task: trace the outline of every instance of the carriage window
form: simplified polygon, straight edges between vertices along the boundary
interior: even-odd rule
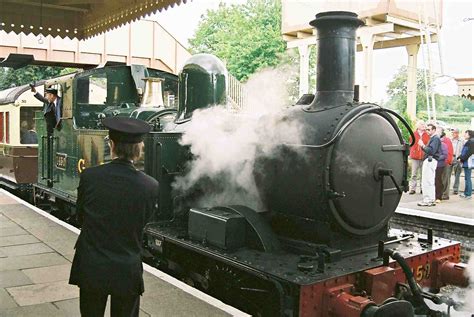
[[[20,107],[20,144],[36,144],[38,143],[37,139],[37,135],[34,117],[35,115],[35,111],[41,111],[41,107]]]

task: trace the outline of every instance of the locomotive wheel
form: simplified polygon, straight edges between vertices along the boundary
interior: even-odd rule
[[[211,295],[254,316],[277,316],[279,308],[274,304],[279,301],[275,301],[274,293],[268,284],[249,274],[244,274],[234,270],[228,266],[217,264],[212,268],[207,270],[205,274],[208,282],[208,287],[207,292]]]

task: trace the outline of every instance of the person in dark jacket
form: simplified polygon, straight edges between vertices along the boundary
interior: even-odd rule
[[[437,166],[438,160],[437,162],[438,157],[441,153],[441,141],[439,137],[436,133],[436,126],[432,124],[428,124],[426,132],[431,136],[429,142],[426,146],[421,139],[418,141],[418,145],[421,147],[425,154],[425,158],[423,163],[422,172],[422,186],[423,198],[422,202],[417,203],[420,206],[435,206],[435,173]]]
[[[440,138],[441,142],[441,150],[439,154],[436,159],[437,159],[437,165],[435,175],[435,191],[436,203],[441,203],[442,197],[444,190],[443,176],[445,173],[446,165],[446,161],[449,152],[447,144],[442,140],[445,136],[444,129],[439,127],[437,129],[437,134]]]
[[[464,193],[459,195],[461,198],[468,199],[472,199],[472,181],[471,177],[472,167],[471,165],[470,167],[468,161],[472,155],[474,155],[474,130],[466,130],[464,135],[466,142],[462,149],[461,154],[458,158],[462,165],[464,172],[465,182],[465,186]]]
[[[34,85],[30,83],[31,91],[36,94],[33,96],[38,100],[44,103],[43,113],[46,123],[47,129],[47,133],[51,136],[53,133],[55,128],[60,131],[61,127],[62,102],[62,98],[58,97],[58,90],[53,88],[45,88],[45,96],[43,96],[37,92]]]
[[[33,121],[29,123],[25,121],[24,120],[21,124],[20,139],[20,143],[23,144],[38,144],[37,135],[36,131],[35,130],[34,121]]]
[[[80,310],[82,316],[103,316],[108,295],[111,295],[111,316],[138,316],[140,296],[144,291],[143,270],[141,258],[143,229],[146,223],[151,220],[154,211],[157,207],[158,195],[158,181],[136,169],[133,164],[141,155],[144,135],[149,132],[150,126],[143,121],[125,117],[105,118],[102,123],[109,129],[110,145],[113,160],[109,163],[86,169],[81,175],[77,199],[77,216],[82,229],[75,246],[76,250],[72,265],[69,283],[80,287]]]

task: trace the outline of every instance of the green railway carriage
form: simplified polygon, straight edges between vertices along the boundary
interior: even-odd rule
[[[102,119],[109,116],[129,116],[144,120],[153,125],[155,130],[160,130],[165,125],[173,120],[176,114],[177,92],[177,76],[169,73],[136,65],[97,68],[52,79],[45,82],[45,86],[56,88],[62,100],[62,112],[60,129],[55,129],[53,136],[47,136],[45,123],[42,112],[37,112],[36,117],[38,136],[38,181],[33,186],[35,203],[52,202],[53,209],[59,211],[67,218],[74,215],[74,206],[80,175],[85,168],[102,164],[110,160],[110,154],[106,139],[108,132],[101,124]],[[137,167],[144,169],[143,160]]]

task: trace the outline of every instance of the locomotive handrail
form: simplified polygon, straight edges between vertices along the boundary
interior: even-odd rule
[[[44,140],[48,139],[47,138],[47,136],[43,136],[45,135],[41,136],[41,144],[42,148],[41,155],[41,179],[44,180],[47,178],[44,176],[45,172],[44,174],[45,158],[44,160],[45,152],[45,144]]]
[[[56,158],[56,156],[54,155],[57,151],[59,141],[59,137],[55,136],[57,137],[52,137],[52,146],[51,165],[51,177],[50,181],[54,183],[58,183],[59,181],[59,175],[58,173],[54,173],[56,165],[54,162],[54,161]],[[54,179],[54,174],[56,174],[56,179]]]
[[[19,155],[5,154],[4,156],[8,157],[19,158],[36,158],[39,156],[37,155]]]
[[[329,146],[334,143],[337,138],[347,129],[347,127],[360,117],[368,113],[377,113],[381,111],[390,113],[397,117],[405,126],[408,130],[412,138],[412,142],[410,145],[411,147],[414,143],[414,134],[405,119],[395,112],[389,109],[383,108],[374,104],[372,107],[365,109],[361,111],[355,115],[344,124],[328,142],[322,144],[316,145],[302,144],[284,143],[284,145],[289,146],[301,147],[314,148],[323,148]]]
[[[410,144],[410,147],[414,145],[415,141],[415,136],[413,131],[410,127],[409,125],[404,118],[394,111],[389,109],[384,108],[380,108],[387,112],[393,115],[399,119],[407,129],[410,134],[412,141]]]

